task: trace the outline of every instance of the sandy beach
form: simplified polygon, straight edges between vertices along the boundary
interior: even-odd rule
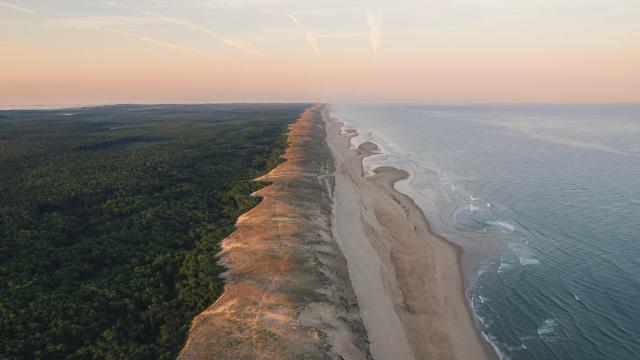
[[[362,160],[378,151],[377,145],[369,142],[361,144],[358,149],[350,149],[350,138],[356,135],[353,129],[341,135],[341,124],[330,117],[326,108],[323,112],[327,127],[327,141],[334,155],[336,166],[334,195],[333,233],[347,260],[350,277],[358,302],[374,359],[495,359],[496,355],[476,328],[464,294],[462,273],[460,263],[461,249],[431,231],[428,222],[422,212],[411,199],[395,190],[394,183],[409,176],[405,171],[388,167],[376,168],[374,176],[364,176]]]

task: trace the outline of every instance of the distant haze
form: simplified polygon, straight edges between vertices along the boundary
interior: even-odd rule
[[[65,1],[11,0],[0,1],[0,106],[149,102],[295,101],[464,102],[640,102],[640,0],[476,0],[428,1],[411,0],[381,1],[307,0],[182,0]]]

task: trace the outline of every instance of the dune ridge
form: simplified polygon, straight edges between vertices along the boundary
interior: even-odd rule
[[[300,118],[289,127],[288,138],[289,145],[284,154],[285,161],[268,174],[258,179],[272,184],[253,194],[262,198],[261,203],[238,219],[236,231],[223,241],[219,261],[230,269],[224,274],[225,288],[223,294],[208,308],[193,320],[187,341],[178,359],[371,359],[365,331],[348,275],[346,261],[332,235],[332,215],[333,159],[325,141],[325,126],[322,116],[323,105],[317,105],[304,112]]]

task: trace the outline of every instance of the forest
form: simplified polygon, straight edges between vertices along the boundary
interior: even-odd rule
[[[258,203],[259,199],[248,195],[266,184],[251,180],[277,166],[286,147],[286,129],[307,106],[303,104],[220,104],[216,105],[125,105],[57,110],[26,110],[0,111],[0,359],[175,359],[184,342],[192,319],[216,299],[224,286],[220,275],[225,269],[215,263],[220,241],[232,231],[237,217]]]

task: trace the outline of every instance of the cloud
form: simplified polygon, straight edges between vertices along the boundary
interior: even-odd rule
[[[341,32],[339,33],[330,33],[320,34],[316,36],[319,38],[333,39],[350,38],[366,38],[370,37],[368,32]]]
[[[206,27],[181,19],[166,16],[155,13],[134,8],[118,3],[111,1],[106,1],[106,3],[119,8],[148,16],[155,20],[170,23],[209,35],[216,38],[226,45],[255,56],[264,56],[261,52],[254,48],[250,43],[234,37],[226,37]]]
[[[343,6],[341,7],[313,8],[309,9],[299,9],[288,12],[297,16],[316,17],[336,17],[351,18],[355,14],[360,14],[362,8],[351,6]]]
[[[0,6],[3,7],[9,8],[17,11],[26,13],[33,14],[36,12],[28,8],[16,5],[9,3],[4,2],[0,2]]]
[[[239,8],[254,7],[258,6],[278,4],[285,3],[289,3],[291,0],[208,0],[210,1],[203,2],[203,4],[211,7],[226,8]]]
[[[304,31],[305,34],[308,42],[310,46],[316,54],[320,53],[318,45],[317,39],[311,31],[293,15],[292,14],[288,14],[289,18]]]
[[[232,37],[228,37],[223,39],[223,42],[227,45],[235,48],[258,57],[261,57],[265,55],[254,49],[253,48],[250,44],[240,39]]]
[[[133,38],[163,47],[192,53],[208,57],[214,58],[216,56],[206,51],[190,47],[183,46],[178,44],[171,43],[154,38],[126,31],[109,28],[96,28],[96,30],[99,30]]]
[[[366,16],[369,29],[369,37],[372,49],[374,53],[377,53],[380,44],[381,32],[381,11],[375,12],[370,10],[366,12]]]
[[[66,18],[49,19],[44,22],[41,26],[45,28],[70,29],[78,29],[93,30],[106,27],[114,28],[141,25],[147,23],[155,23],[157,20],[144,17],[136,17],[122,16],[124,17],[112,16],[107,17],[99,16],[90,16],[86,17]]]
[[[169,42],[152,37],[114,28],[113,26],[134,23],[141,21],[150,21],[146,18],[126,17],[86,17],[82,18],[76,18],[54,19],[47,20],[42,26],[48,28],[101,31],[115,34],[140,40],[152,44],[163,47],[213,58],[215,55],[209,52],[203,50]]]

